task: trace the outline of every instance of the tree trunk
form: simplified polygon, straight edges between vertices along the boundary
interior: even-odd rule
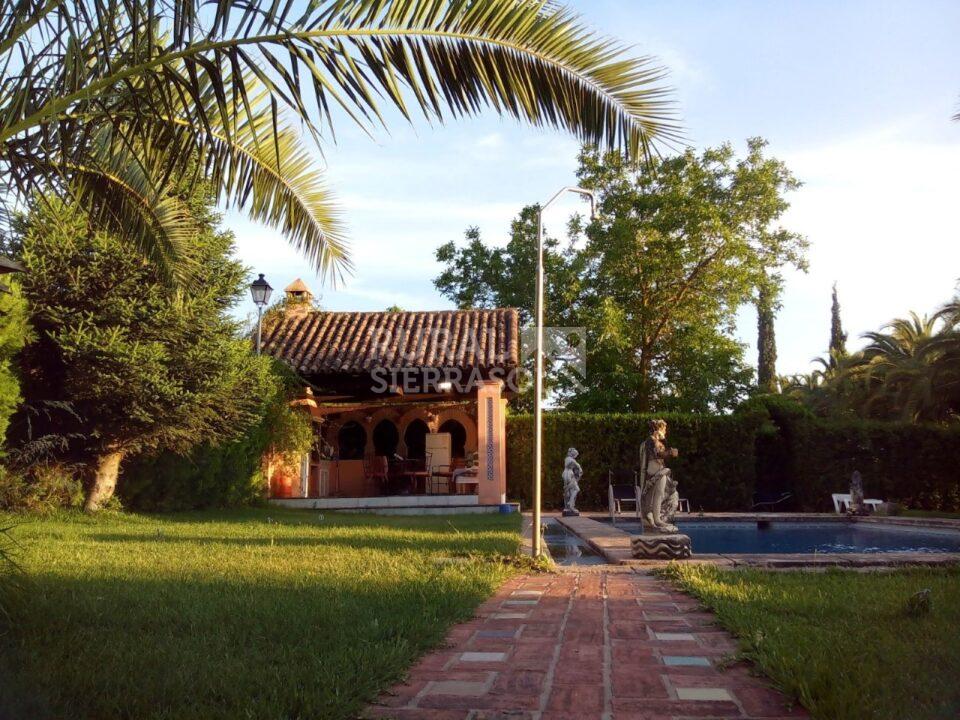
[[[107,502],[111,499],[114,493],[118,477],[120,464],[123,457],[122,451],[116,450],[110,450],[104,454],[98,456],[94,480],[88,491],[84,506],[84,511],[90,513],[98,511]]]

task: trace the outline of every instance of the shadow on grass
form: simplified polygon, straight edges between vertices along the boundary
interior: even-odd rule
[[[450,623],[465,620],[502,578],[502,569],[490,563],[474,563],[468,568],[382,569],[361,567],[362,581],[345,588],[333,574],[293,574],[284,582],[160,580],[39,574],[32,579],[28,601],[15,608],[15,629],[0,637],[0,715],[3,719],[104,718],[211,718],[350,718],[381,688],[396,680],[417,656],[440,641]]]
[[[421,536],[406,540],[401,534],[384,534],[372,538],[344,532],[328,531],[320,535],[280,535],[271,537],[255,536],[216,536],[175,534],[160,536],[155,534],[93,533],[84,535],[84,539],[108,544],[123,543],[149,544],[228,545],[242,547],[271,546],[290,547],[309,547],[328,546],[332,548],[349,548],[357,550],[372,550],[388,552],[416,550],[423,553],[444,552],[471,552],[480,554],[491,553],[494,546],[502,545],[502,539],[496,535],[484,537],[469,533],[462,538],[425,537]]]

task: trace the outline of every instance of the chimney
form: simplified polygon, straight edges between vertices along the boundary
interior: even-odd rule
[[[284,289],[285,295],[285,314],[289,317],[295,317],[304,315],[313,309],[313,295],[306,284],[299,278],[298,278]]]

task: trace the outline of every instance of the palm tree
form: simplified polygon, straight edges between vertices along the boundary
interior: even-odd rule
[[[485,107],[536,125],[567,129],[585,142],[623,149],[638,159],[679,136],[662,73],[648,58],[632,58],[620,44],[590,32],[576,15],[551,0],[317,0],[305,5],[289,0],[136,0],[0,0],[0,171],[7,201],[15,207],[36,190],[53,186],[79,193],[98,221],[123,225],[125,232],[161,262],[174,262],[189,220],[168,191],[171,176],[193,165],[214,179],[220,198],[246,207],[254,217],[279,227],[322,271],[335,274],[347,267],[345,240],[331,194],[285,118],[297,119],[317,143],[334,130],[334,118],[355,122],[370,133],[385,120],[380,103],[392,106],[410,121],[419,113],[431,121],[477,113]]]
[[[957,334],[950,324],[943,322],[945,309],[931,316],[920,316],[911,311],[909,318],[896,319],[879,332],[868,333],[864,336],[869,342],[862,352],[862,372],[870,393],[864,409],[869,416],[895,418],[913,422],[922,421],[941,421],[949,418],[956,409],[955,402],[960,374],[956,361]]]

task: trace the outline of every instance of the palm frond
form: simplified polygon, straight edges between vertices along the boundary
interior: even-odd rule
[[[417,113],[431,120],[475,114],[486,108],[533,124],[568,130],[584,142],[625,150],[638,159],[681,137],[664,72],[651,58],[633,57],[621,44],[593,33],[577,15],[556,2],[526,0],[317,0],[305,6],[292,0],[222,0],[210,5],[197,0],[140,0],[132,4],[109,0],[0,0],[0,38],[0,163],[17,166],[10,185],[19,194],[50,181],[43,169],[71,163],[96,172],[83,148],[90,132],[108,126],[131,147],[146,146],[161,119],[191,129],[195,142],[167,145],[167,166],[155,186],[176,167],[184,166],[201,150],[224,198],[249,209],[253,217],[277,226],[316,263],[337,272],[343,269],[346,252],[338,217],[328,190],[313,176],[309,155],[283,121],[282,111],[292,112],[315,139],[334,129],[335,107],[370,133],[385,120],[384,102],[412,120]],[[146,224],[133,227],[143,245],[156,241]]]

